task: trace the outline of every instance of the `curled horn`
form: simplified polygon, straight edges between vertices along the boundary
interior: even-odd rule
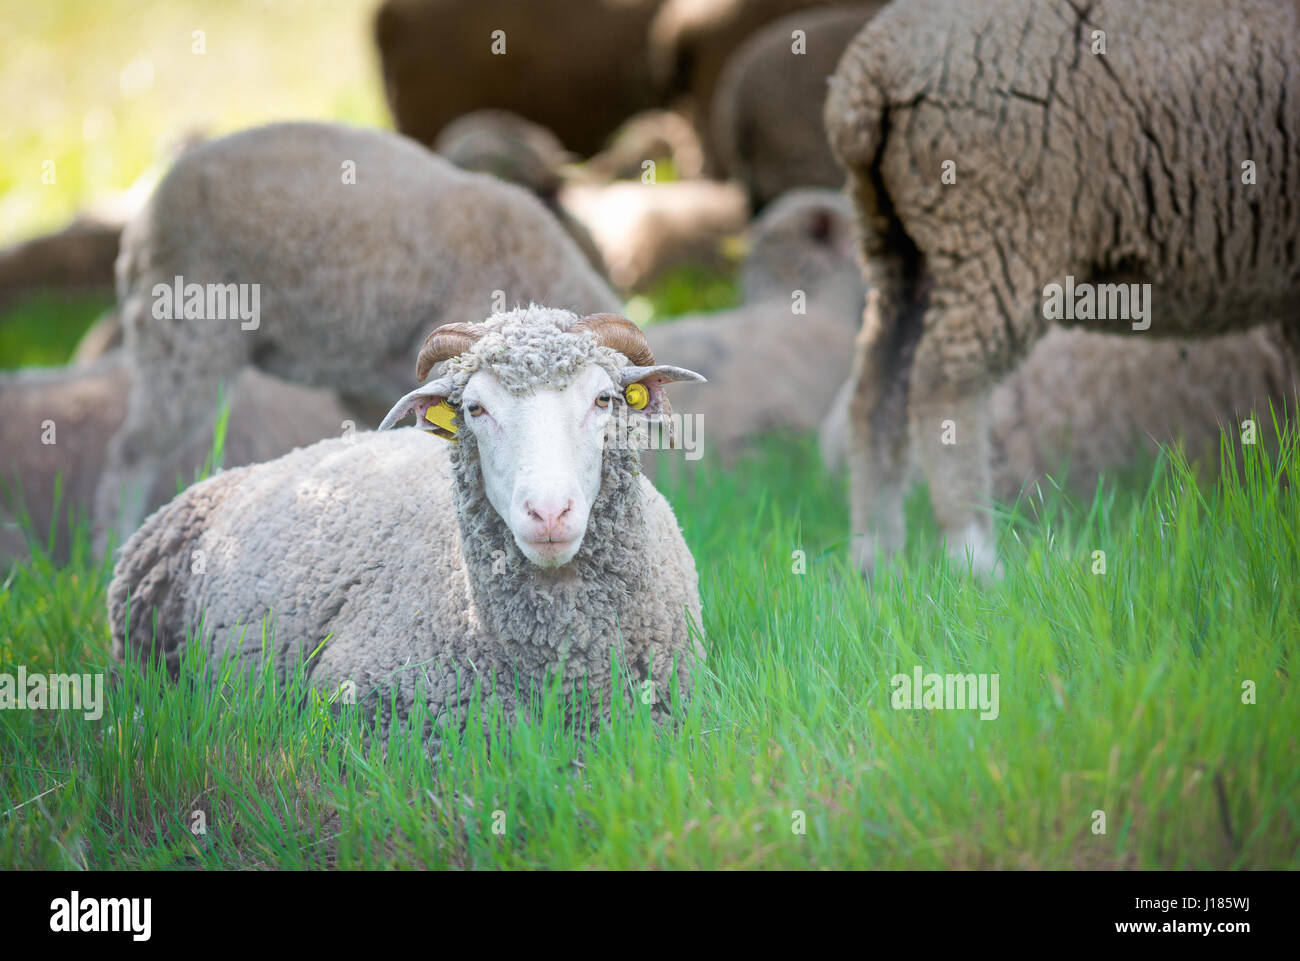
[[[443,324],[431,332],[419,352],[416,369],[418,381],[423,383],[434,365],[466,352],[484,333],[474,325],[463,323]]]
[[[570,327],[569,333],[588,332],[595,336],[599,344],[624,354],[631,366],[653,366],[655,362],[652,351],[640,329],[627,318],[611,313],[599,313],[584,317]]]

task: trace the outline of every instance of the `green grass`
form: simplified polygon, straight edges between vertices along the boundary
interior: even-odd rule
[[[625,306],[625,314],[643,327],[693,312],[709,312],[737,307],[741,301],[738,279],[734,269],[729,272],[695,264],[688,264],[668,271],[644,293],[633,296]]]
[[[79,339],[99,316],[112,306],[112,299],[93,295],[41,295],[33,296],[0,314],[0,370],[32,366],[54,366],[67,363]]]
[[[103,607],[109,568],[92,560],[82,535],[69,565],[56,568],[42,553],[7,572],[0,595],[0,661],[36,671],[105,672],[107,708],[98,723],[69,712],[0,711],[0,866],[8,868],[531,867],[1300,868],[1300,703],[1288,677],[1300,627],[1300,492],[1288,482],[1300,468],[1300,449],[1292,433],[1277,458],[1250,447],[1243,467],[1202,488],[1175,452],[1139,489],[1105,489],[1086,504],[1050,489],[998,514],[1007,572],[1003,581],[984,585],[941,560],[923,492],[907,502],[914,538],[893,571],[868,587],[845,563],[846,510],[841,480],[823,475],[810,440],[775,440],[731,472],[705,467],[664,482],[699,567],[710,658],[678,727],[660,730],[641,710],[625,710],[583,745],[566,733],[553,700],[536,717],[510,728],[484,704],[484,720],[449,738],[435,761],[425,755],[418,718],[393,732],[385,753],[366,749],[362,718],[307,691],[301,674],[278,681],[267,669],[245,675],[214,665],[221,683],[169,682],[154,669],[109,662]],[[983,722],[973,712],[892,710],[890,678],[916,665],[928,671],[1000,674],[1000,716]],[[1106,574],[1092,574],[1092,551],[1106,551]],[[1093,834],[1094,810],[1106,812],[1106,834]],[[191,832],[195,810],[204,812],[206,835]],[[1245,681],[1256,685],[1256,704],[1242,703]],[[806,573],[794,573],[794,551],[805,551]],[[194,661],[182,675],[196,678],[209,666]]]

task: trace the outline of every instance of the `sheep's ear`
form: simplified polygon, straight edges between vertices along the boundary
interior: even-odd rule
[[[706,378],[693,371],[669,365],[658,365],[649,367],[628,366],[622,369],[619,380],[629,405],[632,409],[639,411],[652,423],[671,413],[671,407],[664,392],[664,385],[675,382],[706,382]]]
[[[665,384],[682,381],[704,383],[707,379],[696,372],[669,365],[657,365],[648,367],[629,366],[622,369],[619,380],[631,412],[642,415],[650,429],[662,431],[660,443],[670,449],[676,447],[671,405],[664,389]]]
[[[445,377],[422,386],[402,397],[393,407],[380,424],[378,430],[386,430],[394,426],[409,413],[415,413],[418,427],[446,439],[453,440],[457,429],[452,420],[454,413],[444,399],[451,390],[451,384]]]

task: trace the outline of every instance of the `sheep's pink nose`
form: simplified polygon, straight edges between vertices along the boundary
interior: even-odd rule
[[[551,539],[564,540],[569,538],[557,536],[561,530],[564,519],[571,513],[573,505],[572,499],[567,499],[562,503],[558,501],[547,502],[526,500],[523,505],[530,519],[537,525],[539,533]]]

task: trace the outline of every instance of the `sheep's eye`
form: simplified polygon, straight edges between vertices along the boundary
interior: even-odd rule
[[[474,402],[469,402],[464,405],[463,409],[470,417],[478,417],[485,413],[485,409],[480,403]]]
[[[612,401],[612,394],[609,392],[602,392],[595,400],[596,406],[603,409],[608,408]]]

